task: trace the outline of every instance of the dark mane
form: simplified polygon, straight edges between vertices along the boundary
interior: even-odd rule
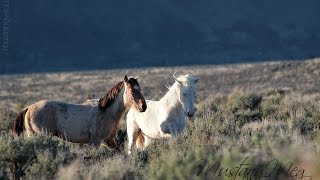
[[[122,81],[120,82],[111,89],[104,97],[99,100],[99,106],[100,110],[104,110],[112,104],[121,90],[124,86],[124,82]]]

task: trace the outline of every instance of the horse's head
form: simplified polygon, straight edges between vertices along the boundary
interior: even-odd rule
[[[195,111],[194,104],[196,96],[196,83],[197,83],[199,79],[195,77],[188,74],[184,75],[185,76],[181,75],[177,78],[174,73],[173,76],[173,77],[178,84],[178,90],[177,94],[184,110],[186,115],[189,117],[193,117]]]
[[[128,79],[127,74],[124,78],[125,92],[125,104],[127,104],[133,107],[141,112],[143,112],[146,110],[147,106],[146,102],[143,95],[142,95],[140,86],[137,80],[138,78],[139,77],[134,78],[130,77]]]

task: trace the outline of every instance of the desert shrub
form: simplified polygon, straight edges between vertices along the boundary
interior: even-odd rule
[[[282,110],[282,114],[286,114],[288,123],[291,128],[292,131],[297,131],[302,135],[311,138],[311,140],[320,137],[320,106],[319,102],[316,102],[301,95],[292,95],[286,98],[285,98],[280,109]]]
[[[112,157],[115,153],[116,155],[116,150],[108,148],[106,145],[102,145],[98,147],[92,146],[88,144],[82,144],[84,145],[80,145],[72,146],[70,150],[77,155],[78,158],[82,159],[82,163],[86,166],[90,166],[95,164],[96,163],[101,163],[106,159]]]
[[[196,115],[199,117],[214,116],[215,114],[213,113],[217,113],[222,111],[227,101],[227,98],[225,97],[217,97],[213,99],[207,99],[207,100],[202,102],[199,104],[197,104],[197,108],[196,106],[197,111]]]
[[[246,168],[251,172],[263,169],[270,172],[274,171],[272,175],[275,179],[287,176],[284,171],[286,163],[292,161],[298,164],[298,160],[296,159],[297,153],[292,150],[292,138],[281,128],[269,126],[264,130],[255,132],[254,134],[248,136],[246,141],[234,140],[230,139],[219,144],[220,148],[212,148],[208,149],[193,144],[193,148],[189,149],[185,151],[172,143],[169,149],[166,149],[150,162],[149,169],[150,173],[149,175],[151,179],[220,179],[229,178],[233,179],[233,175],[228,170],[226,174],[226,169],[230,169],[238,166],[246,160],[242,170]],[[265,168],[270,161],[276,158],[277,163],[277,167],[274,166]],[[251,174],[247,176],[243,175],[239,175],[234,179],[250,179]],[[208,139],[207,143],[212,140]],[[290,150],[290,154],[286,152]],[[251,179],[256,179],[253,176]],[[275,171],[274,168],[278,168]]]
[[[210,138],[214,133],[230,137],[235,137],[239,135],[241,127],[246,124],[254,121],[258,121],[262,120],[262,111],[261,109],[262,95],[251,93],[244,93],[240,91],[235,91],[228,97],[220,97],[210,100],[210,99],[198,105],[197,109],[200,109],[197,113],[197,118],[195,118],[196,126],[192,128],[193,131],[197,131],[196,134],[200,134],[206,138]]]
[[[90,172],[88,178],[93,179],[140,179],[141,176],[134,166],[128,159],[124,158],[124,156],[117,156],[107,159],[102,163],[100,167],[94,167],[94,170],[91,170],[91,174]]]
[[[312,139],[319,137],[320,133],[320,114],[318,109],[314,109],[309,107],[307,107],[303,110],[305,110],[304,115],[295,119],[293,122],[292,127],[293,130],[297,130],[302,135],[304,135],[309,137]]]
[[[298,119],[293,122],[293,126],[292,127],[293,129],[297,129],[300,134],[305,135],[307,135],[313,132],[315,127],[316,127],[317,124],[312,118],[308,117],[302,117]]]
[[[262,95],[260,95],[252,93],[245,93],[241,94],[237,93],[233,93],[228,99],[230,107],[231,105],[230,110],[233,112],[235,112],[240,109],[256,109],[260,108],[260,104],[262,99]]]
[[[287,119],[289,123],[292,123],[297,119],[304,116],[305,112],[305,110],[304,108],[310,105],[311,105],[310,102],[301,95],[296,94],[293,94],[286,96],[281,103],[281,105],[279,108],[280,113],[287,115]]]
[[[130,160],[121,154],[119,154],[108,158],[106,158],[101,162],[97,162],[91,165],[84,165],[81,160],[77,160],[72,163],[68,166],[60,167],[59,172],[58,170],[57,176],[60,179],[117,179],[142,179],[143,175],[134,165]]]
[[[252,160],[248,162],[250,169],[259,169],[263,168],[264,171],[270,173],[270,179],[289,179],[293,178],[289,172],[288,168],[291,163],[299,168],[304,168],[303,166],[299,166],[300,162],[300,158],[303,153],[300,152],[305,152],[311,153],[307,148],[301,151],[299,146],[296,142],[296,137],[292,137],[293,135],[289,133],[286,128],[276,126],[272,125],[265,126],[265,128],[255,132],[247,139],[246,143],[242,141],[238,142],[233,145],[227,150],[224,151],[224,157],[231,157],[235,160],[228,160],[229,164],[233,162],[238,159],[248,157]],[[273,159],[271,166],[265,167]],[[308,171],[308,174],[310,174],[309,168],[303,171]]]
[[[209,178],[209,174],[200,173],[201,170],[200,167],[197,167],[197,162],[205,158],[213,161],[217,156],[213,156],[210,152],[210,154],[203,155],[206,153],[202,152],[198,152],[199,149],[195,149],[189,151],[184,155],[173,152],[162,155],[159,159],[150,165],[150,179],[202,179],[206,177]]]
[[[16,116],[16,114],[12,111],[5,109],[0,109],[0,135],[3,135],[8,134],[8,133],[12,128],[14,120],[14,119]]]
[[[154,141],[143,151],[134,150],[131,156],[126,155],[126,131],[125,121],[121,121],[120,128],[115,138],[120,147],[120,153],[104,146],[96,147],[65,142],[57,138],[44,135],[37,135],[29,139],[20,138],[14,139],[6,134],[0,137],[0,177],[12,177],[9,170],[11,168],[16,177],[33,178],[84,179],[234,179],[223,174],[218,174],[212,169],[216,168],[215,162],[225,169],[239,166],[248,156],[246,168],[250,170],[260,170],[265,167],[269,161],[276,158],[278,174],[272,174],[271,179],[283,179],[290,178],[286,173],[287,163],[292,161],[295,165],[302,164],[310,164],[311,160],[303,159],[303,155],[307,154],[314,158],[319,150],[314,139],[307,136],[318,137],[320,111],[319,102],[306,98],[301,95],[282,95],[276,92],[262,95],[255,93],[247,93],[236,91],[227,97],[218,97],[206,100],[197,104],[197,111],[194,118],[187,121],[186,127],[178,137],[171,139],[159,139]],[[236,179],[251,179],[239,175]],[[317,172],[319,166],[315,166],[312,172]],[[307,147],[313,147],[312,151],[307,151]],[[9,114],[6,119],[13,119]]]
[[[265,118],[276,120],[285,120],[287,119],[287,115],[280,112],[279,111],[280,106],[282,105],[282,101],[284,97],[284,95],[282,94],[277,94],[279,93],[272,95],[266,95],[261,103],[261,106],[262,116]],[[269,92],[268,94],[270,94]]]
[[[69,147],[63,141],[56,138],[45,135],[36,135],[31,138],[26,139],[21,137],[22,138],[14,139],[9,136],[0,136],[0,154],[1,162],[4,167],[14,167],[12,174],[16,178],[23,175],[33,177],[43,177],[52,178],[57,171],[59,166],[68,164],[75,158],[75,154],[71,153]]]
[[[261,106],[260,106],[262,99],[262,95],[251,93],[243,93],[235,92],[229,96],[227,106],[227,111],[232,119],[240,129],[244,124],[254,121],[257,121],[262,119]]]
[[[204,136],[206,136],[202,138],[209,138],[215,133],[223,134],[224,135],[228,136],[232,136],[236,135],[237,131],[236,125],[233,120],[233,113],[231,113],[227,107],[229,102],[226,97],[218,97],[216,98],[211,100],[209,99],[206,101],[198,105],[199,112],[197,112],[196,119],[195,117],[193,127],[189,128],[191,131],[189,132],[194,132],[199,135]]]

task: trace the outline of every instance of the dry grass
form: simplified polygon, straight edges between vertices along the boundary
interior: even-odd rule
[[[176,71],[180,73],[190,73],[200,77],[198,99],[200,101],[209,97],[215,97],[228,94],[237,88],[247,91],[255,91],[262,92],[274,89],[281,89],[316,96],[320,96],[320,83],[319,79],[320,73],[320,59],[298,62],[273,62],[253,64],[248,64],[216,66],[200,66],[138,69],[118,70],[59,73],[16,75],[4,75],[0,76],[0,106],[11,109],[15,108],[19,110],[20,107],[44,99],[59,100],[74,103],[79,103],[84,101],[88,96],[101,97],[118,82],[121,81],[125,74],[135,76],[139,75],[140,79],[140,83],[144,94],[147,99],[158,99],[163,96],[166,91],[165,84],[173,84],[172,74]]]
[[[220,162],[224,167],[231,168],[237,166],[248,156],[252,157],[249,168],[253,169],[262,167],[273,158],[277,158],[283,167],[289,162],[293,162],[295,166],[305,169],[305,175],[312,175],[313,180],[320,177],[319,170],[320,161],[314,157],[318,157],[320,150],[320,91],[319,87],[320,59],[299,62],[280,62],[216,66],[200,66],[138,69],[61,73],[0,76],[0,121],[1,125],[0,148],[0,177],[14,177],[10,173],[10,167],[15,167],[14,174],[28,178],[89,179],[204,179],[220,178],[211,171],[207,173],[196,174],[194,164],[202,158],[206,158],[210,162]],[[136,152],[131,156],[126,156],[125,124],[122,120],[121,129],[117,135],[118,140],[125,144],[120,153],[116,153],[104,147],[96,148],[85,145],[80,145],[66,142],[58,138],[45,135],[39,135],[29,139],[13,139],[8,133],[16,112],[26,105],[33,103],[41,99],[51,99],[74,103],[81,103],[88,97],[101,97],[126,74],[140,77],[140,84],[147,99],[159,99],[167,91],[165,85],[173,83],[172,74],[176,71],[183,73],[190,73],[200,77],[198,92],[197,112],[193,122],[188,122],[185,130],[177,139],[156,141],[149,146],[145,152]],[[281,172],[270,179],[283,178],[289,178],[288,174]],[[237,179],[248,179],[243,176]]]

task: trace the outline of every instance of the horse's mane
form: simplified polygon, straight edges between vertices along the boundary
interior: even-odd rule
[[[124,87],[124,82],[122,81],[120,82],[113,87],[104,97],[99,100],[99,106],[100,110],[104,110],[109,107],[113,103],[123,87]]]

